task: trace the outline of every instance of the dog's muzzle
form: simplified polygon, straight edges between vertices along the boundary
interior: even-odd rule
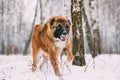
[[[63,31],[63,33],[62,34],[66,36],[68,33],[68,31]]]
[[[60,36],[60,40],[65,41],[67,38],[68,31],[63,31],[62,35]]]

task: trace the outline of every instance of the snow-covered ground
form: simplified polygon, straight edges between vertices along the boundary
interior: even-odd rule
[[[96,62],[93,65],[93,61],[90,55],[87,54],[85,57],[86,57],[87,69],[86,66],[82,67],[76,66],[71,66],[69,72],[69,68],[63,63],[59,66],[61,66],[60,72],[61,70],[63,75],[64,80],[120,80],[120,55],[114,54],[113,55],[105,54],[97,56],[94,61]],[[24,56],[20,55],[11,55],[7,56],[3,55],[0,55],[0,80],[58,80],[58,77],[56,77],[50,64],[49,63],[49,62],[45,64],[41,71],[38,67],[36,71],[37,72],[32,73],[31,70],[32,59],[31,55]],[[40,62],[42,61],[41,59]],[[86,68],[86,72],[85,70]]]

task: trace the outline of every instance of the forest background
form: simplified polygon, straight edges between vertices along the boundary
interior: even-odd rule
[[[20,54],[26,54],[30,53],[30,37],[34,24],[44,24],[47,19],[51,16],[56,15],[64,16],[71,20],[71,1],[69,0],[0,0],[0,54],[15,54],[19,53]],[[83,21],[81,22],[83,23],[82,25],[84,37],[84,49],[85,53],[90,53],[90,52],[92,48],[89,47],[89,41],[86,35],[88,35],[86,25],[89,25],[91,34],[90,34],[94,44],[97,41],[99,41],[100,53],[120,53],[120,1],[118,0],[112,1],[114,0],[83,0],[83,12],[84,12],[82,16],[85,16]],[[99,32],[99,37],[94,34],[95,30]]]

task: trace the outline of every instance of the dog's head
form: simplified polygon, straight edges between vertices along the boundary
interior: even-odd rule
[[[60,39],[61,41],[65,41],[68,37],[70,30],[71,24],[69,20],[63,17],[59,16],[54,16],[56,17],[52,17],[49,22],[51,30],[53,30],[53,35],[54,39]]]

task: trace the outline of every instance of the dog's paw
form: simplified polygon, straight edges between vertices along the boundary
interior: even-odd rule
[[[66,68],[69,72],[70,73],[71,73],[72,65],[72,61],[66,61]]]
[[[58,77],[58,80],[63,80],[65,79],[61,76],[62,77]]]
[[[35,72],[36,70],[36,66],[34,65],[32,65],[32,72]]]

